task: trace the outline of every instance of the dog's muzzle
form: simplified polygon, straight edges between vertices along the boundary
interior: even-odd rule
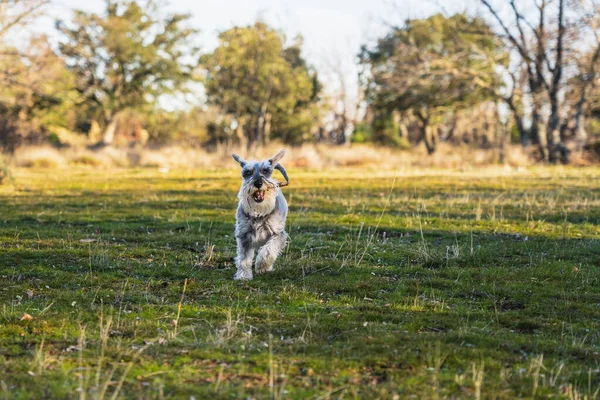
[[[253,193],[252,197],[253,199],[256,203],[262,203],[260,202],[264,201],[265,195],[265,191],[263,190],[257,190]]]
[[[256,203],[261,203],[264,199],[265,194],[265,190],[261,190],[264,184],[262,178],[263,177],[260,177],[254,181],[253,185],[256,189],[252,195],[253,199]]]

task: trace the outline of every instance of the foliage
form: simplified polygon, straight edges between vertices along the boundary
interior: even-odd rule
[[[384,110],[389,113],[393,110],[412,112],[420,118],[424,125],[437,125],[446,113],[470,108],[492,97],[490,88],[499,86],[501,82],[495,71],[497,63],[507,61],[507,55],[502,43],[483,19],[470,17],[465,14],[458,14],[448,17],[437,14],[425,19],[407,20],[403,27],[394,29],[379,41],[373,49],[363,48],[360,56],[362,63],[368,65],[370,73],[367,91],[367,99],[377,111]]]
[[[106,125],[110,124],[118,113],[128,109],[146,112],[156,105],[161,96],[185,92],[189,83],[194,80],[195,56],[197,50],[194,43],[196,30],[185,27],[190,15],[180,14],[165,15],[154,2],[147,2],[144,7],[134,0],[114,1],[106,0],[106,9],[102,15],[77,10],[72,22],[57,21],[56,27],[63,36],[59,47],[60,53],[65,57],[67,66],[76,77],[76,87],[89,119],[97,119]]]
[[[2,55],[0,59],[0,116],[2,120],[0,131],[0,140],[3,151],[13,151],[17,145],[42,140],[53,126],[68,127],[73,126],[76,114],[74,108],[75,93],[71,90],[72,78],[68,70],[64,68],[63,60],[56,56],[52,50],[47,38],[42,36],[33,38],[23,50],[0,44]]]
[[[231,114],[236,123],[244,130],[237,133],[239,141],[251,143],[266,143],[271,137],[280,138],[288,142],[297,142],[307,138],[313,124],[314,108],[321,86],[315,72],[311,70],[301,55],[301,39],[290,46],[284,46],[285,37],[262,22],[256,22],[253,26],[235,27],[219,34],[219,45],[213,52],[202,57],[201,62],[205,70],[205,84],[208,100],[227,114]]]
[[[373,134],[371,125],[365,122],[357,124],[354,130],[351,137],[351,143],[369,143],[373,142]]]
[[[14,34],[32,22],[49,0],[28,1],[24,0],[0,1],[0,146],[2,151],[11,152],[20,144],[37,139],[44,134],[43,131],[48,123],[65,122],[62,115],[53,114],[57,104],[67,95],[63,91],[68,92],[64,84],[64,72],[62,65],[52,52],[45,37],[35,37],[23,48],[9,44],[7,37]]]
[[[374,118],[372,125],[372,131],[373,129],[372,137],[374,142],[389,146],[403,148],[410,147],[406,137],[400,137],[400,130],[399,123],[394,120],[393,113],[383,108],[382,110],[378,111]]]
[[[206,144],[209,139],[209,129],[211,123],[219,118],[218,112],[211,108],[206,109],[198,108],[194,108],[188,111],[178,111],[168,112],[159,109],[147,116],[144,121],[150,136],[151,143],[160,145],[177,143],[195,147],[199,147]]]

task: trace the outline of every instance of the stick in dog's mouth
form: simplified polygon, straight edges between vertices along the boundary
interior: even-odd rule
[[[265,178],[263,181],[264,184],[263,189],[258,189],[253,192],[252,195],[253,200],[257,203],[261,203],[264,200],[266,192],[270,190],[276,189],[283,186],[287,185],[287,180],[285,184],[283,184],[280,182],[270,180]]]

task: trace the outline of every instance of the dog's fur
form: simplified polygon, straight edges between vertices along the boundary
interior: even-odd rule
[[[237,245],[236,267],[235,280],[251,280],[253,276],[252,271],[252,266],[255,250],[259,248],[255,264],[256,274],[273,270],[273,265],[286,244],[287,238],[285,227],[288,207],[277,181],[273,180],[272,175],[274,168],[283,168],[277,165],[279,161],[285,154],[285,150],[281,150],[266,161],[245,161],[235,154],[231,154],[233,158],[242,168],[242,184],[238,193],[239,203],[237,208],[235,234]]]

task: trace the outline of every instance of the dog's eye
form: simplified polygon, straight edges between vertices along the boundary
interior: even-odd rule
[[[246,170],[243,172],[243,176],[246,177],[246,178],[251,176],[252,174],[252,172],[248,170]]]
[[[270,169],[266,168],[265,167],[262,171],[263,176],[264,175],[268,175],[270,173]]]

